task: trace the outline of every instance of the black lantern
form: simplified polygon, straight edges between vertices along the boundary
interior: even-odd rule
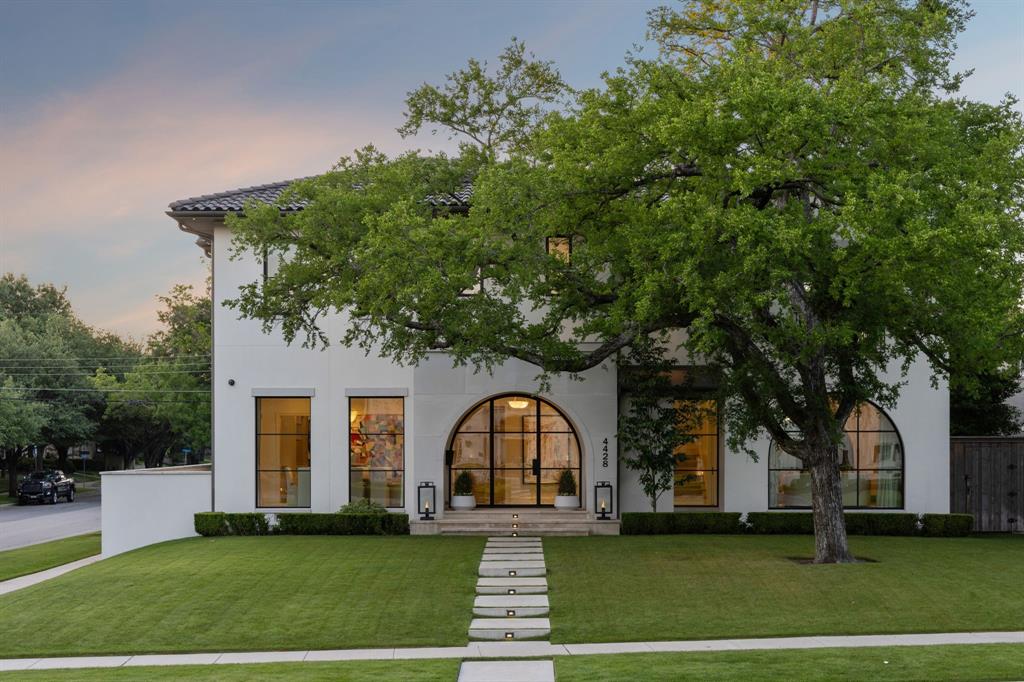
[[[613,511],[613,487],[611,483],[607,481],[600,481],[595,484],[594,493],[594,508],[600,520],[608,520]]]
[[[436,509],[436,489],[434,483],[430,481],[420,482],[417,490],[418,508],[421,520],[433,520]]]

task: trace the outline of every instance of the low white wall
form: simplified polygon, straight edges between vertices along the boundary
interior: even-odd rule
[[[193,515],[197,512],[210,510],[211,498],[211,477],[209,464],[188,466],[105,472],[101,474],[102,503],[101,508],[102,542],[102,556],[108,557],[140,547],[173,539],[195,536]]]

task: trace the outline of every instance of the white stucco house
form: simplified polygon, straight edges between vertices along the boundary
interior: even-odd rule
[[[222,304],[242,286],[264,277],[264,264],[258,256],[230,259],[231,234],[223,216],[240,210],[250,197],[273,203],[289,183],[282,182],[175,201],[167,213],[211,257],[213,277],[213,463],[210,470],[190,469],[191,475],[153,475],[145,492],[146,503],[161,508],[167,527],[152,537],[126,539],[113,520],[104,530],[104,552],[110,553],[188,533],[194,511],[333,512],[352,500],[368,498],[418,519],[418,486],[431,481],[435,486],[437,519],[485,515],[495,510],[551,507],[559,473],[568,467],[580,483],[580,509],[561,518],[595,528],[595,485],[604,481],[612,486],[612,519],[622,512],[651,510],[633,474],[620,463],[616,440],[617,415],[623,398],[618,367],[612,361],[583,373],[582,381],[556,378],[548,392],[538,393],[537,368],[512,359],[489,375],[453,365],[441,352],[416,367],[406,367],[335,343],[322,351],[287,345],[279,333],[264,334],[258,321],[243,319]],[[933,387],[924,361],[912,365],[900,401],[888,412],[868,403],[848,422],[843,480],[848,508],[945,513],[949,511],[949,411],[946,384]],[[810,480],[798,461],[773,448],[769,440],[750,443],[759,460],[729,449],[712,401],[709,413],[679,462],[674,489],[660,498],[658,511],[722,511],[745,512],[810,508]],[[472,473],[477,510],[453,514],[447,507],[454,478],[464,470]],[[343,312],[328,317],[325,330],[331,339],[341,338],[347,321]],[[126,475],[105,477],[104,486],[124,485]],[[420,533],[444,529],[435,523],[419,527]],[[546,248],[564,248],[553,238]],[[679,374],[695,370],[680,363]]]

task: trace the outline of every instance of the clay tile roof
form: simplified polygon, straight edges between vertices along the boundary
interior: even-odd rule
[[[172,202],[169,206],[171,214],[185,214],[192,213],[208,215],[242,211],[246,202],[251,199],[270,204],[275,204],[282,193],[289,185],[307,177],[254,186],[194,197]],[[472,193],[472,186],[468,183],[460,190],[448,195],[427,197],[427,201],[436,206],[468,206]],[[278,207],[284,211],[298,211],[304,209],[307,202],[300,200]]]

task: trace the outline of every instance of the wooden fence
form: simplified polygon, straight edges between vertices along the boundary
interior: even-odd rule
[[[952,437],[950,448],[950,477],[951,511],[955,513],[969,513],[975,517],[974,531],[1024,532],[1024,438],[980,437]]]

